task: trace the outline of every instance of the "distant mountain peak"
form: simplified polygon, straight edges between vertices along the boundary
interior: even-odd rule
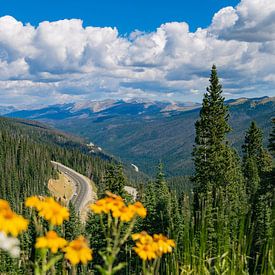
[[[71,118],[77,118],[86,119],[91,118],[97,120],[107,119],[112,117],[125,115],[133,117],[146,117],[147,119],[158,116],[170,116],[179,113],[189,111],[200,108],[201,104],[193,102],[164,101],[158,100],[155,101],[142,98],[134,98],[125,100],[120,99],[116,100],[114,99],[107,99],[99,101],[82,101],[74,103],[57,104],[46,106],[42,106],[35,108],[18,109],[12,106],[0,106],[0,115],[5,115],[7,116],[31,119],[50,120],[57,120]],[[231,106],[235,106],[248,103],[252,107],[259,104],[264,104],[275,101],[275,97],[246,98],[242,98],[227,100],[226,103]]]
[[[99,112],[104,110],[108,108],[113,106],[118,101],[111,99],[105,99],[107,100],[97,101],[83,101],[75,103],[72,109],[72,111],[77,111],[85,109],[89,109],[93,112]]]
[[[236,99],[227,100],[226,103],[233,106],[233,105],[237,105],[246,103],[248,102],[253,105],[254,104],[264,104],[269,102],[273,102],[275,101],[275,97],[271,97],[265,96],[264,97],[254,98],[249,98],[243,97]]]

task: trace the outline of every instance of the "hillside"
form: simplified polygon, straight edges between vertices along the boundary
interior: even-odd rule
[[[104,176],[107,166],[111,159],[109,156],[99,151],[94,150],[90,153],[91,148],[84,143],[82,139],[69,135],[38,122],[24,120],[5,118],[0,118],[0,197],[8,199],[18,208],[25,197],[34,194],[48,194],[47,183],[50,178],[56,176],[50,160],[58,161],[70,167],[94,180],[99,185]],[[137,173],[130,167],[125,168],[130,180],[135,181]]]
[[[184,175],[190,174],[192,170],[192,162],[191,155],[194,138],[194,124],[198,117],[199,111],[198,104],[190,103],[175,104],[158,102],[143,102],[133,101],[129,102],[121,101],[116,102],[112,101],[106,101],[101,103],[71,104],[50,106],[45,109],[20,111],[8,114],[8,116],[33,119],[49,123],[62,130],[82,137],[102,147],[109,153],[119,157],[126,162],[135,164],[143,171],[152,175],[155,173],[155,168],[159,160],[164,162],[169,176]],[[251,120],[255,120],[267,136],[270,130],[270,120],[275,112],[275,97],[271,98],[265,97],[263,98],[248,99],[244,98],[228,101],[230,112],[230,124],[233,130],[229,135],[229,139],[235,147],[239,149],[243,141],[245,131]]]

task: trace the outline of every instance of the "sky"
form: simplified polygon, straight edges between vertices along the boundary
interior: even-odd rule
[[[0,0],[0,16],[11,15],[23,23],[30,23],[36,27],[41,21],[53,21],[76,18],[83,20],[83,26],[110,27],[116,27],[121,35],[129,34],[136,29],[147,32],[153,31],[165,22],[189,22],[190,30],[194,31],[199,27],[207,27],[211,22],[213,14],[226,6],[234,6],[238,4],[239,0],[194,0],[190,1],[184,0],[124,0],[80,0],[76,1],[68,0],[49,0],[45,1],[29,0]]]
[[[226,98],[275,96],[275,0],[197,0],[189,1],[179,0],[161,1],[93,0],[64,1],[0,0],[0,105],[31,106],[90,100],[101,100],[107,98],[118,98],[122,99],[145,98],[152,100],[187,101],[201,101],[207,85],[212,63],[216,64]]]

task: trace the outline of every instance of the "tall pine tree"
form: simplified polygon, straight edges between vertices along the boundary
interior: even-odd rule
[[[124,197],[126,196],[126,192],[125,192],[124,188],[126,184],[126,180],[125,176],[123,172],[123,168],[122,164],[115,165],[117,164],[111,162],[107,168],[106,174],[104,178],[104,182],[103,185],[104,191],[109,191],[117,195]]]
[[[196,132],[195,143],[193,154],[195,169],[195,174],[193,178],[194,186],[194,206],[196,221],[196,235],[199,240],[199,246],[203,243],[202,239],[206,240],[207,246],[203,248],[200,247],[201,253],[211,257],[216,255],[222,253],[230,239],[237,235],[238,225],[239,220],[245,212],[245,192],[243,179],[239,159],[235,151],[230,148],[226,139],[226,134],[230,131],[230,127],[228,123],[229,115],[228,108],[224,103],[224,98],[222,95],[222,88],[218,78],[216,66],[213,65],[210,78],[210,84],[204,96],[203,102],[199,118],[195,125]],[[223,234],[219,234],[218,228],[223,228]]]
[[[253,233],[251,259],[257,260],[259,264],[256,271],[261,274],[262,270],[262,267],[268,266],[269,255],[272,248],[272,240],[274,237],[274,222],[272,225],[272,221],[274,216],[274,184],[275,182],[274,171],[272,171],[272,161],[271,157],[263,147],[262,142],[262,136],[259,129],[255,128],[255,123],[252,123],[246,137],[244,149],[244,159],[248,164],[252,163],[254,167],[253,174],[251,173],[250,166],[246,164],[244,174],[249,176],[247,179],[247,188],[250,188],[255,191],[255,195],[251,199],[251,220],[252,229],[250,229]],[[269,147],[272,154],[272,150],[274,139],[274,128],[269,140]],[[259,179],[259,184],[253,188],[250,184],[255,182],[255,178]],[[250,265],[251,271],[253,267],[253,261]]]
[[[260,182],[262,177],[264,177],[264,173],[271,170],[271,158],[267,151],[263,146],[263,135],[261,130],[257,126],[255,122],[253,121],[250,126],[247,132],[245,137],[245,141],[242,147],[243,151],[243,171],[246,183],[246,189],[248,196],[249,200],[253,201],[254,197],[260,186]]]

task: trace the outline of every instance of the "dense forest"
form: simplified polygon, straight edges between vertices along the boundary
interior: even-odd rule
[[[272,130],[268,137],[268,148],[263,145],[264,136],[262,131],[253,120],[247,128],[241,155],[230,144],[227,137],[233,130],[229,127],[229,113],[215,66],[213,65],[210,78],[210,84],[204,96],[199,118],[194,125],[196,134],[192,154],[195,170],[191,177],[179,177],[166,181],[163,164],[159,164],[155,178],[136,185],[138,189],[137,203],[123,188],[130,184],[121,165],[99,156],[91,157],[79,143],[61,134],[37,127],[32,127],[12,120],[0,119],[0,197],[8,201],[13,209],[22,214],[29,220],[29,230],[20,235],[21,253],[19,258],[13,258],[5,251],[0,254],[0,274],[160,274],[275,274],[274,258],[275,248],[274,240],[275,190],[275,117],[270,123]],[[25,198],[34,195],[48,195],[46,182],[56,174],[51,165],[50,160],[57,160],[94,179],[98,189],[99,203],[91,206],[91,211],[85,223],[81,222],[74,208],[70,205],[70,218],[61,225],[53,227],[57,233],[68,241],[72,241],[80,235],[84,235],[93,251],[93,255],[85,260],[83,264],[66,263],[63,256],[52,258],[50,270],[39,273],[35,267],[37,259],[36,251],[33,247],[40,233],[36,231],[37,216],[23,204]],[[147,238],[152,241],[151,237],[145,233],[133,234],[133,240],[126,238],[128,232],[146,232],[169,245],[159,254],[145,250],[143,241]],[[120,215],[120,223],[114,211],[103,207],[107,201],[121,205],[126,210],[135,207],[138,216],[134,223],[130,222],[132,217]],[[43,220],[40,225],[40,230],[45,231],[54,229]],[[127,208],[121,198],[131,205]],[[47,265],[41,260],[42,267]],[[139,250],[144,248],[143,255]],[[163,237],[160,232],[169,238]]]
[[[87,154],[88,150],[81,142],[74,138],[48,128],[44,128],[42,124],[9,119],[4,118],[0,118],[0,197],[8,200],[14,207],[18,207],[26,197],[35,194],[48,194],[47,183],[50,177],[53,177],[55,173],[51,164],[51,160],[60,162],[93,179],[97,184],[102,179],[109,161],[107,156],[100,155],[94,156]]]

